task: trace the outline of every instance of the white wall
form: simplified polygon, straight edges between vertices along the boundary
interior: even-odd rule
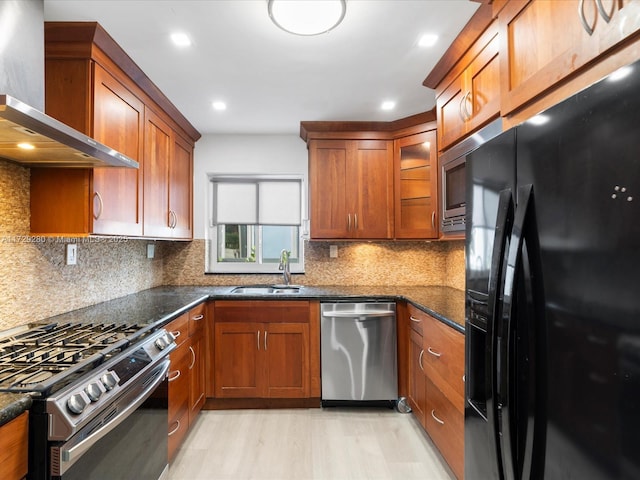
[[[292,174],[304,176],[303,186],[305,203],[303,211],[306,211],[308,160],[308,154],[305,142],[298,135],[204,135],[196,144],[194,158],[194,239],[204,239],[207,222],[207,196],[208,174]]]

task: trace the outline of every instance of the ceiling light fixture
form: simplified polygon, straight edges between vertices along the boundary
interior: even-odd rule
[[[381,109],[386,111],[394,109],[396,104],[394,101],[384,101],[381,106]]]
[[[176,46],[182,47],[186,47],[191,45],[191,41],[189,37],[184,33],[180,32],[176,32],[176,33],[171,34],[171,39]]]
[[[290,33],[307,36],[316,35],[328,32],[340,24],[346,14],[346,0],[268,0],[268,12],[271,19],[278,27]]]
[[[425,34],[420,37],[420,38],[418,42],[418,46],[423,47],[429,47],[433,46],[437,43],[438,37],[437,35],[433,34]]]
[[[217,111],[222,111],[226,110],[227,107],[225,103],[221,101],[214,101],[212,104],[213,108]]]

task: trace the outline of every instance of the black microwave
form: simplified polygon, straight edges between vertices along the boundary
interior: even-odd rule
[[[469,137],[466,138],[440,155],[439,159],[441,182],[440,214],[441,223],[440,228],[442,232],[464,232],[466,227],[466,171],[465,167],[468,154],[484,143],[502,132],[502,119],[497,119]]]

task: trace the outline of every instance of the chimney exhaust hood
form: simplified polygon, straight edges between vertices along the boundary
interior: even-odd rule
[[[104,145],[32,107],[8,95],[0,95],[0,157],[30,167],[77,167],[81,168],[104,167],[122,167],[139,168],[138,162]]]

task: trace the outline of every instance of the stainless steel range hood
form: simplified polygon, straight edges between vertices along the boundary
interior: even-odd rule
[[[34,108],[8,95],[0,95],[0,157],[32,167],[123,167],[138,168],[138,162],[92,139]]]

